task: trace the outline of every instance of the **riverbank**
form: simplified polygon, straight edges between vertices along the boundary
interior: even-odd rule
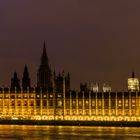
[[[140,122],[136,121],[135,122],[133,121],[134,122],[130,121],[56,121],[50,120],[52,121],[42,120],[0,120],[0,124],[7,125],[49,125],[64,126],[107,126],[122,127],[140,127]]]

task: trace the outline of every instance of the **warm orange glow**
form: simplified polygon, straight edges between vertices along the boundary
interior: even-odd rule
[[[96,92],[94,98],[92,98],[92,92],[89,92],[89,98],[85,98],[84,93],[83,91],[83,94],[82,99],[78,97],[78,91],[76,94],[76,99],[72,97],[72,93],[70,93],[70,97],[68,100],[65,96],[65,91],[63,94],[59,94],[57,101],[56,99],[55,101],[54,96],[48,96],[51,95],[56,95],[54,94],[50,94],[46,93],[45,95],[41,95],[36,96],[37,92],[28,93],[30,92],[24,93],[13,93],[7,92],[9,93],[3,93],[5,92],[0,93],[0,118],[3,119],[8,119],[17,120],[21,119],[38,120],[72,120],[77,121],[75,120],[84,121],[140,121],[140,98],[138,95],[139,94],[137,91],[132,93],[130,92],[127,93],[127,98],[125,97],[124,92],[118,93],[116,92],[112,93],[110,92],[106,93],[104,92],[100,93]],[[98,98],[98,94],[100,94],[100,98]],[[108,97],[106,100],[106,95],[108,95]],[[111,97],[113,94],[113,98]],[[68,105],[66,104],[69,103]]]
[[[128,78],[128,90],[131,91],[139,91],[139,80],[136,78]]]

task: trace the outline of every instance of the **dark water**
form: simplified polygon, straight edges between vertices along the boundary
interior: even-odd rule
[[[94,127],[68,126],[31,126],[5,125],[0,125],[0,140],[98,140],[106,140],[104,139],[112,140],[110,139],[119,140],[139,140],[140,138],[140,128],[132,128],[124,127],[126,128],[116,127]]]

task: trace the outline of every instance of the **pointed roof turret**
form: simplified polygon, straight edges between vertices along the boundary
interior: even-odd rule
[[[29,74],[27,65],[25,65],[24,70],[23,76],[29,77]]]
[[[27,87],[30,87],[30,79],[27,65],[25,65],[23,75],[22,81],[22,85],[23,89],[27,89]]]
[[[44,39],[44,43],[43,52],[47,53],[46,52],[46,43]]]
[[[13,79],[14,78],[17,78],[17,72],[15,70],[14,75]]]
[[[27,65],[25,65],[23,75],[23,77],[28,78],[30,78],[28,69]]]
[[[14,89],[16,87],[18,90],[20,87],[20,81],[17,75],[17,72],[15,70],[13,78],[11,80],[11,88]]]
[[[43,65],[48,65],[48,57],[46,51],[46,44],[44,39],[43,53],[42,52],[41,63]]]

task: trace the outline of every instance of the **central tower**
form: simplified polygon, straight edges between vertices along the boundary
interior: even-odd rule
[[[138,78],[135,78],[135,75],[133,71],[132,73],[132,77],[130,78],[128,78],[128,91],[134,92],[139,91],[139,82]]]
[[[40,66],[38,70],[37,77],[37,86],[42,88],[45,89],[49,90],[49,89],[52,85],[52,78],[51,69],[49,65],[48,58],[46,51],[46,45],[44,40],[44,42],[43,53],[41,58],[41,62]]]

